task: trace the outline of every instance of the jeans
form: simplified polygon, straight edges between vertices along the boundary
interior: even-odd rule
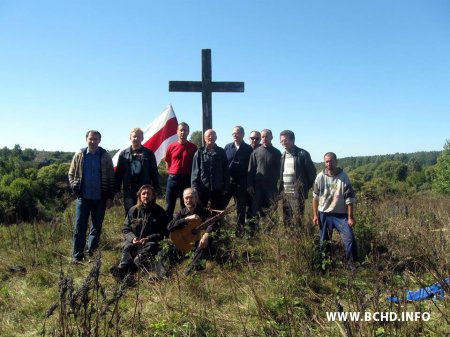
[[[88,255],[93,255],[94,250],[98,248],[100,236],[106,208],[106,199],[91,200],[80,197],[76,201],[75,223],[73,237],[73,259],[81,261],[84,256],[84,250],[86,242],[86,232],[88,227],[89,215],[91,218],[91,223],[89,231],[87,250]]]
[[[320,212],[319,213],[321,227],[320,234],[320,246],[322,251],[328,252],[329,248],[328,247],[327,242],[331,240],[333,231],[335,228],[340,234],[341,238],[344,245],[345,255],[348,261],[355,261],[357,257],[357,251],[356,240],[354,236],[352,228],[348,224],[347,214],[328,213]]]
[[[173,218],[173,215],[176,203],[177,198],[180,198],[180,208],[185,207],[182,196],[184,189],[189,188],[191,183],[191,179],[190,175],[179,175],[169,174],[168,176],[166,188],[166,212],[169,218]]]

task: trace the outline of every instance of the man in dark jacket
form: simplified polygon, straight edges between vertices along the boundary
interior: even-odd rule
[[[211,216],[211,212],[200,205],[198,193],[194,188],[188,188],[183,191],[183,200],[186,207],[180,210],[169,223],[167,227],[168,231],[171,233],[182,229],[190,223],[190,221],[195,221],[200,224],[206,221]],[[185,275],[196,269],[199,269],[201,260],[210,254],[211,243],[210,234],[217,229],[216,223],[210,223],[200,238],[200,240],[194,244],[195,248],[193,259],[185,271]],[[162,278],[168,276],[168,272],[167,268],[176,263],[182,261],[186,255],[177,250],[175,246],[171,246],[167,251],[161,251],[157,267],[157,275]]]
[[[115,174],[115,186],[116,192],[120,192],[123,185],[123,201],[126,215],[129,209],[136,204],[137,199],[136,194],[141,186],[147,184],[152,185],[158,195],[160,191],[160,179],[157,167],[155,156],[153,151],[142,146],[143,136],[143,131],[139,128],[133,128],[130,133],[131,146],[120,153],[117,164]]]
[[[203,207],[208,207],[209,202],[212,209],[222,210],[226,208],[227,204],[227,200],[226,195],[229,190],[229,182],[230,178],[229,173],[227,159],[224,149],[216,145],[217,136],[215,130],[209,129],[205,131],[204,138],[205,146],[197,150],[194,156],[191,177],[191,187],[198,191],[200,200]]]
[[[227,157],[230,176],[230,191],[227,196],[228,202],[232,196],[236,204],[237,218],[237,234],[241,233],[245,224],[246,216],[246,209],[249,199],[247,191],[247,174],[250,157],[253,150],[251,146],[247,144],[243,141],[245,133],[243,126],[235,126],[232,131],[233,142],[226,145],[224,149]]]
[[[128,273],[135,271],[158,253],[160,249],[159,243],[167,234],[167,228],[168,218],[164,209],[159,206],[155,203],[156,195],[154,188],[150,185],[144,185],[137,191],[138,199],[137,204],[130,209],[124,221],[123,232],[125,240],[123,247],[123,254],[118,269],[118,273],[121,279]]]
[[[72,263],[81,263],[84,257],[84,250],[86,243],[86,232],[88,228],[89,217],[91,220],[87,248],[87,252],[88,256],[92,256],[95,249],[98,248],[105,212],[106,209],[112,206],[114,195],[114,172],[112,160],[107,151],[100,147],[101,135],[99,131],[95,130],[89,130],[86,134],[86,141],[88,146],[75,154],[70,166],[68,176],[70,185],[77,198],[76,203],[75,221],[73,237],[73,244]]]
[[[308,197],[308,191],[313,186],[316,175],[316,170],[309,153],[305,150],[295,146],[295,134],[290,130],[285,130],[280,133],[280,142],[285,150],[281,158],[281,164],[279,186],[279,191],[284,192],[283,199],[283,217],[285,225],[299,226],[302,222],[302,217],[304,213],[305,201]]]

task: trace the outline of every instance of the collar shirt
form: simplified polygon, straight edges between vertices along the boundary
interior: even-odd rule
[[[101,199],[101,160],[100,151],[90,152],[87,150],[85,155],[83,167],[83,177],[82,181],[83,183],[82,187],[83,195],[84,199],[97,200]]]

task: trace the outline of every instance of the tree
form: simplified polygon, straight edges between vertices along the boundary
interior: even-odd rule
[[[37,205],[39,192],[39,187],[36,182],[22,177],[20,177],[13,180],[9,186],[1,186],[1,193],[5,203],[1,205],[2,211],[6,214],[1,214],[0,217],[4,219],[9,218],[14,221],[22,220],[27,221],[36,217],[37,213]]]
[[[397,160],[388,160],[390,161],[385,161],[379,165],[375,171],[375,175],[378,177],[385,178],[396,181],[403,181],[407,178],[408,166],[402,162]]]
[[[435,166],[434,173],[434,178],[432,184],[432,188],[435,192],[449,196],[450,196],[450,140],[447,140],[443,150],[441,154],[438,158]]]
[[[70,189],[69,183],[67,177],[67,172],[69,171],[70,163],[55,163],[41,168],[40,168],[37,174],[37,181],[42,188],[45,194],[45,198],[57,198],[61,197],[64,193],[68,193]]]
[[[190,141],[196,145],[197,145],[198,148],[202,147],[202,131],[195,131],[191,134]]]

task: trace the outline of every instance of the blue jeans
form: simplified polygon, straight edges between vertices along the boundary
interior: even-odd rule
[[[177,199],[180,198],[180,206],[181,208],[185,207],[182,196],[184,189],[189,188],[191,183],[191,175],[179,175],[169,174],[168,176],[166,188],[166,212],[170,219],[171,217],[172,219]]]
[[[319,213],[321,227],[320,234],[320,246],[322,251],[329,251],[328,247],[327,242],[331,240],[333,231],[334,228],[339,232],[344,246],[345,253],[347,260],[351,261],[355,261],[357,257],[357,251],[356,240],[354,236],[352,228],[349,226],[348,221],[347,214],[328,213],[320,212]]]
[[[91,216],[91,225],[89,231],[87,253],[91,256],[96,248],[97,250],[106,208],[106,203],[105,199],[93,200],[86,199],[81,197],[76,199],[76,204],[75,221],[73,239],[73,260],[82,260],[84,256],[84,250],[86,242],[86,233],[88,226],[89,216]]]

